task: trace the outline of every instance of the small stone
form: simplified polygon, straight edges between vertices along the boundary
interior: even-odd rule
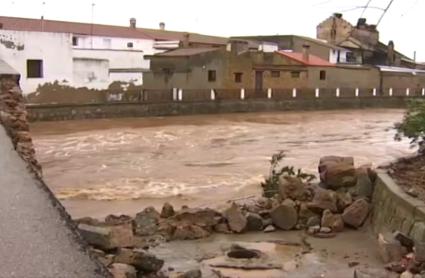
[[[395,261],[400,261],[403,255],[403,251],[400,242],[399,242],[393,238],[389,237],[393,235],[389,235],[386,239],[383,234],[379,234],[378,237],[378,250],[382,260],[385,263],[387,263]]]
[[[172,278],[202,278],[202,273],[200,269],[193,269],[195,270],[190,270],[183,273],[174,273],[169,277]]]
[[[228,234],[232,232],[230,230],[227,223],[219,223],[215,225],[213,229],[215,232],[220,233]]]
[[[413,278],[413,274],[409,271],[407,270],[403,272],[400,276],[400,278]]]
[[[257,214],[253,213],[249,213],[246,215],[247,223],[246,230],[249,231],[262,231],[263,229],[263,222],[262,217]]]
[[[321,226],[330,228],[331,230],[335,232],[339,232],[343,231],[344,227],[344,223],[342,218],[341,215],[337,214],[331,214],[333,213],[329,210],[325,210],[323,213],[323,215],[321,221]]]
[[[360,227],[363,224],[367,217],[369,212],[369,206],[368,202],[363,199],[358,199],[345,209],[342,215],[343,222],[350,226],[356,228]]]
[[[418,197],[419,194],[418,193],[414,188],[409,188],[409,189],[405,191],[408,195],[415,198]]]
[[[274,225],[279,228],[285,230],[289,230],[293,228],[297,223],[298,218],[297,211],[295,207],[295,203],[291,200],[290,199],[286,199],[278,206],[273,209],[270,214]]]
[[[132,266],[127,264],[117,263],[113,263],[109,268],[110,271],[114,278],[137,278],[137,274],[136,269]]]
[[[319,231],[321,233],[331,233],[332,231],[332,229],[328,227],[321,227]]]
[[[419,262],[425,262],[425,242],[416,242],[414,248],[415,260]]]
[[[320,232],[321,227],[318,225],[316,226],[312,226],[308,227],[307,233],[311,235],[313,235],[319,232]]]
[[[160,216],[163,218],[168,218],[174,216],[175,212],[173,206],[169,203],[168,202],[163,205]]]
[[[402,246],[406,247],[408,251],[412,251],[414,246],[414,241],[409,237],[405,234],[399,231],[395,231],[393,234],[395,239],[399,241],[400,242]]]
[[[151,254],[148,253],[140,249],[134,249],[120,248],[118,251],[116,256],[114,260],[117,263],[121,263],[128,264],[133,266],[137,269],[147,273],[160,271],[159,270],[163,267],[164,261]]]
[[[246,217],[242,214],[242,212],[238,206],[234,203],[232,203],[231,207],[227,209],[224,213],[224,215],[226,218],[228,222],[230,229],[235,232],[239,233],[243,231],[246,227],[247,225],[247,221]]]
[[[180,224],[182,225],[177,226],[174,232],[173,239],[180,240],[190,240],[203,238],[207,237],[211,234],[210,233],[201,227],[196,225],[184,224]]]
[[[272,225],[268,225],[268,227],[267,225],[263,231],[266,233],[268,233],[276,231],[276,228]]]
[[[320,225],[321,224],[321,220],[319,216],[317,215],[315,215],[311,217],[307,220],[306,226],[307,224],[307,227],[316,226]]]

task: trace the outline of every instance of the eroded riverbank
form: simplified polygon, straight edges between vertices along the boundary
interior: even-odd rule
[[[31,126],[38,158],[43,167],[45,180],[74,217],[87,216],[101,217],[111,213],[121,213],[134,214],[150,204],[159,208],[166,200],[178,207],[183,204],[191,206],[218,206],[227,200],[259,194],[260,190],[259,184],[268,170],[268,158],[278,150],[287,150],[286,163],[315,172],[319,157],[331,154],[354,157],[357,164],[371,163],[377,165],[411,153],[407,141],[397,142],[393,140],[393,123],[402,119],[403,110],[390,109],[265,113],[213,115],[155,118],[137,118],[35,123]]]

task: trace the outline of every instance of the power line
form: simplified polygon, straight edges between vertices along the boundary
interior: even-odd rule
[[[377,27],[381,21],[388,10],[392,4],[394,0],[390,0],[389,4],[387,6],[384,10],[376,25]]]
[[[368,0],[368,1],[362,12],[360,16],[360,18],[362,18],[364,14],[372,0]]]

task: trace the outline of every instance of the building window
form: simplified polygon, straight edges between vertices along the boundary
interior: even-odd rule
[[[77,46],[78,44],[78,37],[74,36],[72,38],[72,44],[73,46]]]
[[[208,81],[211,82],[215,82],[216,80],[216,71],[214,70],[209,70],[208,73]]]
[[[237,83],[241,83],[242,81],[242,77],[243,73],[239,72],[235,72],[237,73],[234,73],[234,81]]]
[[[275,78],[279,78],[280,76],[280,71],[271,71],[271,77]]]
[[[27,78],[42,78],[43,76],[43,61],[41,60],[27,60]]]
[[[128,48],[133,48],[133,42],[128,42],[127,45]]]
[[[291,77],[294,78],[299,78],[300,76],[300,72],[298,71],[292,71],[291,73]]]
[[[322,70],[320,72],[320,80],[326,80],[326,71]]]

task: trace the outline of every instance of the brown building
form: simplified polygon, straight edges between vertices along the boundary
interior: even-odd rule
[[[304,45],[302,52],[276,51],[264,51],[249,49],[247,42],[237,41],[225,48],[184,48],[150,56],[151,64],[151,72],[144,74],[144,88],[149,89],[170,89],[174,88],[189,89],[254,89],[259,92],[268,88],[277,89],[307,88],[311,89],[318,88],[341,88],[348,87],[371,88],[375,87],[379,79],[379,69],[354,65],[338,66],[310,53],[309,45]]]
[[[360,18],[355,26],[343,18],[342,14],[338,13],[335,13],[317,26],[317,38],[338,46],[348,49],[354,54],[352,59],[354,59],[359,63],[374,65],[402,66],[406,67],[415,68],[416,64],[413,60],[395,50],[394,42],[390,41],[387,45],[379,41],[379,32],[376,27],[376,25],[367,24],[366,19],[364,18]]]

